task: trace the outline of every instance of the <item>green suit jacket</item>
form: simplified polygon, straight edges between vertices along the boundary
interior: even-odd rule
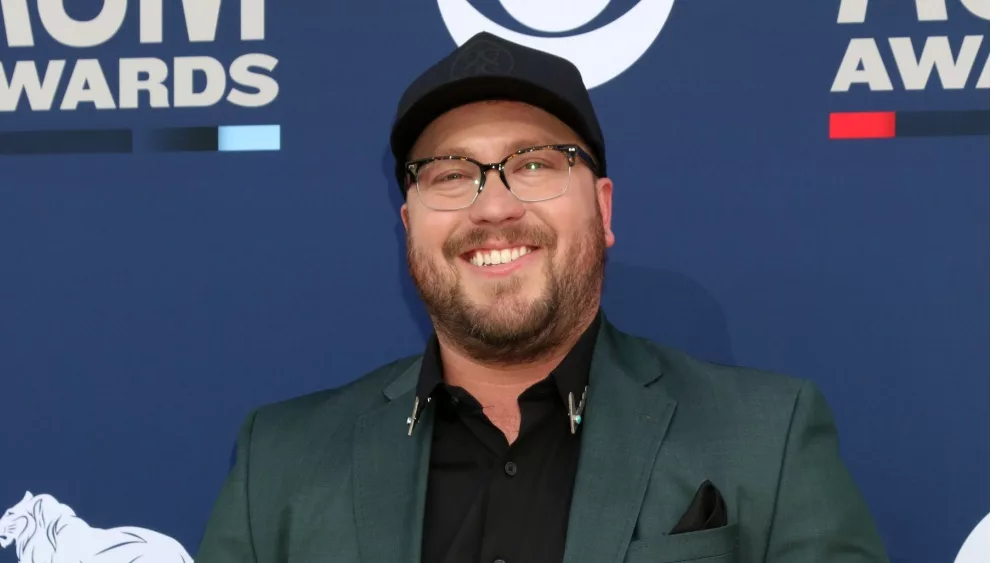
[[[677,351],[619,332],[603,318],[592,364],[578,473],[569,519],[564,562],[571,563],[751,563],[864,563],[889,562],[869,511],[839,455],[836,429],[828,406],[813,384],[773,374],[699,362]],[[196,559],[197,563],[418,563],[433,416],[425,412],[409,437],[407,422],[413,408],[420,356],[391,363],[343,387],[260,408],[247,418],[240,433],[236,461],[216,502]],[[721,528],[669,535],[706,478],[716,484],[728,508],[728,525]]]

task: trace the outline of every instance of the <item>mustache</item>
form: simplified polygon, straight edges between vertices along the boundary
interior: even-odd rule
[[[555,235],[549,230],[537,225],[513,225],[499,228],[492,228],[476,227],[450,237],[443,247],[443,251],[446,257],[453,258],[473,247],[481,245],[491,240],[498,241],[514,246],[519,245],[541,247],[555,246]]]

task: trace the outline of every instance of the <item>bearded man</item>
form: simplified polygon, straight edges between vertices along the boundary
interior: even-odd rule
[[[883,563],[888,561],[868,509],[839,456],[836,430],[829,408],[815,386],[803,380],[748,369],[710,364],[616,329],[600,308],[606,251],[615,241],[611,222],[613,184],[607,173],[603,135],[581,76],[569,61],[480,33],[422,74],[402,96],[390,140],[397,164],[410,274],[432,320],[433,332],[422,355],[395,361],[342,387],[264,407],[250,414],[240,433],[237,460],[216,505],[196,561],[200,563],[289,562],[384,563],[664,563],[668,562]]]

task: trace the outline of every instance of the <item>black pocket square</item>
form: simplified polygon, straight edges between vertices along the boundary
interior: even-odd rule
[[[707,479],[701,485],[695,495],[688,509],[670,533],[670,535],[723,527],[728,523],[726,506],[720,491]]]

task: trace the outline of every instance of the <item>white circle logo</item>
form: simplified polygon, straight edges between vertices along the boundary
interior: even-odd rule
[[[581,34],[562,37],[536,37],[512,31],[497,24],[478,11],[469,0],[437,0],[446,27],[457,45],[461,45],[474,35],[484,31],[519,44],[565,58],[577,66],[588,89],[594,88],[620,75],[639,59],[650,47],[667,21],[675,0],[641,0],[625,14],[603,27]],[[515,20],[529,28],[542,32],[564,32],[579,28],[596,18],[609,4],[611,0],[499,0],[501,4]]]
[[[512,17],[521,24],[538,31],[549,32],[567,32],[585,25],[597,17],[609,4],[611,0],[499,0],[501,4]]]
[[[972,531],[961,548],[955,560],[955,563],[988,563],[989,559],[989,514],[987,514]]]

